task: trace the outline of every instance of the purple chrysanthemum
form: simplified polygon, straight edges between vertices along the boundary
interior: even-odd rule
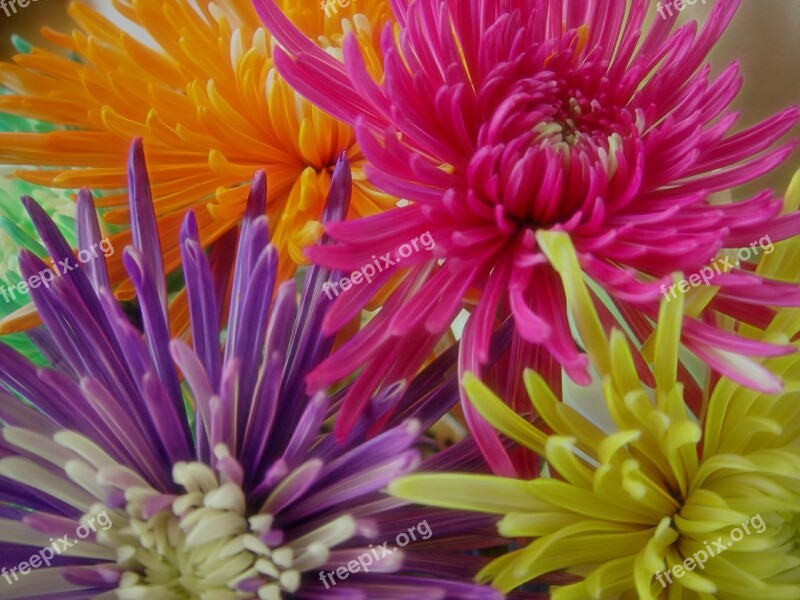
[[[416,446],[423,432],[458,398],[453,359],[433,363],[410,387],[392,386],[371,398],[368,409],[344,444],[336,441],[326,423],[336,412],[341,397],[305,393],[304,378],[330,352],[333,341],[319,329],[329,302],[319,290],[329,273],[319,266],[309,270],[298,302],[294,281],[283,284],[274,292],[277,255],[268,242],[264,173],[256,177],[239,237],[225,339],[221,345],[220,319],[228,275],[203,253],[192,212],[184,219],[181,246],[191,314],[192,346],[169,338],[166,285],[141,141],[132,145],[129,182],[134,245],[125,250],[125,264],[136,287],[144,334],[137,330],[109,291],[105,262],[100,258],[30,291],[47,330],[36,336],[52,366],[39,369],[0,343],[0,479],[0,598],[238,599],[498,598],[497,592],[468,582],[483,560],[459,551],[493,544],[492,526],[485,520],[410,507],[380,492],[391,479],[414,469],[421,459]],[[40,206],[26,197],[26,207],[54,261],[73,260],[73,251]],[[91,194],[82,191],[77,208],[79,250],[90,250],[101,239]],[[426,468],[480,468],[480,454],[463,443],[422,461]],[[327,216],[334,220],[346,212],[350,191],[350,170],[342,157],[334,174]],[[391,554],[371,552],[423,520],[430,534]],[[402,395],[405,411],[386,421],[384,431],[368,440],[365,434]],[[24,251],[19,262],[27,278],[46,266],[38,257]],[[352,573],[351,561],[370,551],[376,558],[368,573]],[[347,579],[321,576],[338,568],[346,569]],[[48,556],[48,563],[32,565],[31,556]]]
[[[650,0],[397,0],[392,3],[395,22],[387,24],[382,37],[382,74],[362,56],[353,33],[345,40],[343,64],[316,47],[288,22],[271,0],[255,0],[260,15],[285,50],[276,55],[276,65],[291,84],[321,108],[356,127],[358,140],[368,161],[367,174],[380,189],[410,201],[382,215],[327,226],[327,233],[342,243],[338,248],[314,248],[308,253],[317,263],[350,272],[370,263],[374,255],[392,254],[424,231],[436,241],[435,251],[412,253],[399,264],[387,265],[374,284],[341,294],[324,323],[329,332],[340,327],[377,295],[388,298],[373,322],[317,369],[309,382],[317,388],[364,367],[336,427],[342,436],[351,430],[366,405],[357,390],[371,388],[384,375],[386,362],[397,364],[391,378],[412,372],[465,305],[474,304],[461,339],[460,371],[482,372],[492,331],[505,317],[513,317],[516,327],[514,379],[521,366],[535,366],[559,390],[562,367],[577,383],[589,382],[586,357],[576,343],[567,318],[565,292],[544,240],[551,231],[567,232],[578,253],[582,273],[595,282],[593,299],[607,327],[621,317],[641,343],[652,333],[659,300],[674,271],[695,274],[723,250],[744,247],[767,236],[774,243],[798,232],[800,214],[780,215],[782,202],[767,191],[740,203],[710,198],[768,173],[788,157],[795,144],[775,145],[798,121],[798,108],[790,108],[751,128],[731,134],[737,115],[728,109],[741,84],[736,63],[712,80],[706,57],[734,15],[739,0],[719,1],[701,31],[693,21],[675,30],[675,18],[658,18]],[[683,341],[699,358],[736,381],[774,393],[782,383],[751,358],[791,352],[790,348],[743,339],[725,325],[728,315],[764,327],[774,314],[772,306],[800,305],[798,287],[756,276],[752,259],[712,279],[719,292],[698,299],[693,314],[685,320]],[[508,474],[515,471],[496,437],[465,400],[467,418],[493,469]],[[700,397],[690,385],[688,400]]]

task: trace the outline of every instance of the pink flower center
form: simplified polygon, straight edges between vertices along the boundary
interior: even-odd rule
[[[553,43],[543,45],[534,51],[537,59],[531,60],[530,52],[496,67],[495,72],[485,79],[480,94],[479,105],[485,108],[486,120],[479,129],[478,147],[469,164],[468,183],[475,198],[494,207],[502,206],[502,217],[513,231],[565,224],[573,218],[573,224],[589,219],[599,199],[607,205],[629,192],[635,173],[633,167],[642,156],[641,137],[644,130],[644,114],[629,107],[629,100],[619,86],[613,86],[607,76],[608,64],[576,58],[574,35],[563,40],[559,49],[552,51]]]

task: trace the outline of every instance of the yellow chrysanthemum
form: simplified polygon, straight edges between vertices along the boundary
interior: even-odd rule
[[[528,544],[493,561],[477,577],[506,592],[550,572],[564,570],[576,576],[576,582],[551,589],[555,600],[685,598],[690,599],[787,600],[800,598],[800,361],[797,354],[768,360],[764,364],[786,381],[786,392],[770,397],[722,378],[705,393],[705,416],[700,423],[687,408],[677,374],[683,297],[662,303],[652,346],[655,389],[641,382],[627,338],[617,329],[607,336],[595,311],[569,239],[564,234],[540,234],[539,241],[563,279],[574,324],[602,384],[602,395],[613,427],[600,427],[589,417],[559,401],[535,371],[525,373],[525,383],[535,411],[545,425],[538,428],[516,414],[477,379],[470,374],[463,383],[472,402],[493,427],[544,458],[544,476],[531,481],[467,474],[413,475],[395,482],[390,489],[394,495],[426,504],[504,515],[497,526],[505,537],[530,539]],[[748,333],[772,341],[787,342],[800,331],[800,311],[782,311],[766,331]],[[800,243],[792,242],[759,266],[775,276],[787,275]]]
[[[116,12],[151,36],[129,34],[84,4],[73,3],[68,11],[78,27],[70,36],[44,28],[42,35],[65,50],[61,55],[38,48],[0,65],[0,84],[9,88],[13,94],[0,97],[0,110],[69,127],[48,133],[0,133],[0,163],[25,166],[17,176],[37,184],[70,189],[112,190],[97,201],[107,223],[125,225],[129,218],[125,195],[119,191],[126,186],[126,154],[132,137],[143,137],[147,156],[167,271],[179,266],[178,231],[186,209],[196,210],[202,243],[208,247],[231,229],[242,215],[253,174],[262,167],[269,174],[268,211],[273,240],[281,255],[281,277],[287,277],[305,260],[302,249],[318,239],[321,213],[336,158],[345,152],[353,169],[352,215],[370,215],[391,205],[394,200],[371,189],[362,171],[363,159],[351,129],[303,101],[274,70],[271,41],[248,0],[220,0],[194,3],[189,0],[113,0]],[[388,14],[385,0],[356,1],[328,16],[318,0],[284,0],[285,13],[330,52],[339,55],[344,31],[356,31],[368,62],[377,66],[378,37]],[[119,298],[133,295],[120,259],[109,267]],[[112,239],[115,247],[122,248],[130,241],[127,231]]]

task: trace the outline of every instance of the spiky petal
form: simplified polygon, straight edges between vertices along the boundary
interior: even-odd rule
[[[422,433],[457,401],[452,364],[431,364],[415,386],[392,386],[370,397],[370,409],[344,444],[337,443],[324,423],[336,414],[336,397],[306,393],[301,381],[330,351],[334,340],[319,330],[328,302],[320,286],[330,275],[322,266],[309,269],[298,301],[294,280],[277,285],[277,251],[270,243],[263,211],[267,183],[263,172],[256,176],[235,254],[231,297],[226,297],[228,271],[218,271],[199,243],[196,215],[188,213],[181,232],[181,250],[188,288],[192,345],[170,338],[160,251],[141,142],[136,139],[130,153],[130,199],[135,244],[125,250],[125,263],[138,295],[140,331],[109,292],[105,267],[69,270],[49,286],[32,290],[53,354],[53,364],[40,370],[10,349],[0,344],[0,478],[0,554],[6,564],[19,564],[52,536],[83,539],[65,552],[0,592],[3,598],[93,597],[105,593],[126,599],[198,597],[267,599],[320,597],[329,585],[351,598],[499,599],[499,594],[469,581],[486,560],[461,554],[462,548],[497,544],[486,518],[412,508],[380,492],[393,478],[413,471],[422,459],[416,446]],[[46,213],[30,198],[25,205],[52,259],[73,259],[73,251]],[[468,441],[423,461],[436,471],[458,465],[480,469],[478,449]],[[328,218],[341,218],[347,211],[351,182],[346,158],[341,157],[334,172]],[[389,553],[376,558],[372,570],[325,582],[319,573],[340,569],[388,540]],[[80,209],[78,246],[96,244],[100,235],[94,211]],[[423,545],[392,549],[399,533],[423,522]],[[24,276],[36,273],[44,264],[33,253],[23,252],[20,263]],[[403,417],[383,418],[397,400],[409,409]],[[220,309],[229,304],[225,342],[221,344]]]
[[[274,69],[271,40],[247,0],[228,0],[196,3],[189,0],[122,0],[111,7],[117,18],[113,22],[85,4],[73,3],[68,8],[76,29],[70,35],[47,29],[42,32],[55,51],[38,48],[0,64],[0,83],[12,92],[0,97],[0,111],[44,120],[58,126],[58,131],[27,131],[21,128],[0,134],[0,163],[18,168],[18,176],[33,183],[65,189],[109,190],[97,202],[105,222],[122,230],[111,242],[122,249],[130,242],[127,196],[118,192],[126,183],[126,151],[133,137],[141,137],[149,155],[154,203],[167,273],[180,266],[179,231],[187,208],[195,210],[202,247],[225,246],[228,234],[242,219],[254,171],[264,168],[271,180],[266,211],[272,224],[272,243],[278,249],[281,281],[293,275],[297,265],[308,262],[301,249],[319,239],[321,216],[337,159],[345,151],[355,171],[351,216],[371,215],[395,203],[368,183],[361,169],[363,159],[352,129],[301,100]],[[371,55],[387,13],[385,1],[355,2],[329,19],[320,8],[319,0],[285,1],[285,9],[295,23],[333,54],[341,54],[342,31],[352,31]],[[118,298],[129,299],[135,294],[119,253],[109,263],[110,281]],[[176,333],[186,329],[184,295],[177,295],[172,319]],[[20,330],[26,323],[6,322],[2,331]]]
[[[788,391],[776,396],[752,391],[725,377],[704,391],[706,412],[700,424],[687,408],[677,374],[683,300],[662,303],[656,334],[653,387],[640,380],[629,344],[618,329],[607,338],[592,306],[570,309],[599,380],[611,428],[598,427],[594,418],[559,401],[538,374],[529,370],[524,377],[531,403],[544,425],[535,427],[512,411],[480,381],[469,373],[464,382],[468,395],[482,415],[502,433],[542,457],[549,475],[531,481],[470,474],[419,474],[400,479],[389,487],[394,495],[429,505],[503,515],[497,527],[504,536],[529,540],[523,547],[498,558],[478,576],[504,592],[564,567],[577,577],[570,583],[550,588],[553,600],[575,600],[609,598],[779,598],[785,600],[798,597],[800,500],[800,407],[797,402],[799,356],[769,358],[763,365],[786,378]],[[759,337],[784,342],[800,333],[800,311],[786,308]],[[551,240],[554,251],[575,255],[564,233]],[[589,295],[585,284],[578,279],[570,288],[579,295]],[[796,242],[780,262],[789,262],[797,248]]]
[[[389,267],[378,285],[339,297],[325,325],[333,331],[375,296],[389,296],[383,311],[349,344],[317,370],[310,381],[321,387],[362,366],[362,379],[372,381],[388,360],[414,369],[464,306],[472,309],[461,340],[460,370],[480,373],[487,360],[489,340],[495,327],[511,315],[516,323],[516,372],[533,365],[557,385],[561,366],[576,383],[588,383],[587,363],[570,331],[563,286],[550,256],[540,244],[540,232],[567,232],[579,255],[573,266],[596,283],[591,294],[607,328],[620,316],[640,342],[651,335],[662,287],[672,283],[671,272],[696,273],[725,249],[736,249],[770,236],[774,243],[800,230],[800,213],[780,215],[782,201],[765,192],[736,203],[713,197],[755,179],[782,163],[795,144],[775,145],[799,120],[796,106],[738,133],[731,133],[737,115],[728,109],[741,84],[736,63],[712,80],[705,58],[734,15],[739,1],[718,2],[703,27],[693,21],[675,30],[675,18],[648,20],[652,4],[646,0],[561,0],[393,2],[394,22],[385,27],[382,38],[383,76],[377,79],[368,69],[354,37],[345,39],[343,64],[313,46],[282,15],[272,0],[255,0],[259,14],[282,45],[275,62],[286,79],[316,105],[356,127],[371,181],[384,191],[411,201],[384,214],[327,227],[328,233],[343,243],[338,249],[310,249],[312,259],[347,272],[366,264],[370,255],[394,251],[426,231],[436,240],[436,248]],[[716,326],[727,314],[763,326],[774,314],[772,307],[800,305],[799,287],[753,275],[751,263],[713,278],[718,294],[708,294],[687,316],[683,342],[700,358],[732,379],[764,391],[778,391],[780,381],[755,367],[750,357],[777,355],[793,349],[738,338]],[[464,408],[473,431],[496,471],[509,474],[515,471],[497,439],[467,402]],[[356,395],[348,397],[338,429],[344,436],[364,407]]]

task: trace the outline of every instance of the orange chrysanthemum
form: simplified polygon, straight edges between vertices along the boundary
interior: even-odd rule
[[[337,157],[344,151],[353,167],[354,190],[350,209],[353,216],[371,215],[393,204],[393,199],[372,189],[361,170],[363,159],[351,129],[302,100],[274,70],[271,40],[247,0],[216,0],[195,9],[189,0],[113,0],[115,11],[152,37],[132,35],[85,5],[74,3],[68,11],[77,25],[71,36],[45,28],[42,35],[65,51],[57,54],[39,48],[0,65],[0,84],[13,92],[0,98],[0,110],[65,126],[50,133],[0,133],[0,163],[24,166],[17,176],[37,184],[68,189],[109,190],[97,202],[108,225],[126,225],[130,219],[126,203],[126,152],[132,137],[142,137],[151,165],[150,174],[167,272],[179,266],[178,229],[187,208],[196,210],[202,243],[208,248],[233,228],[242,215],[254,171],[265,168],[270,182],[267,207],[273,241],[281,255],[281,277],[289,277],[305,260],[302,249],[319,238],[321,212]],[[343,30],[356,32],[369,62],[377,66],[378,35],[388,15],[385,1],[358,1],[326,12],[317,0],[285,0],[285,12],[301,28],[330,52],[339,54]],[[134,295],[120,259],[110,265],[110,275],[120,299]],[[130,232],[124,231],[111,240],[120,249],[130,242]],[[4,324],[5,330],[14,329],[14,322]]]

